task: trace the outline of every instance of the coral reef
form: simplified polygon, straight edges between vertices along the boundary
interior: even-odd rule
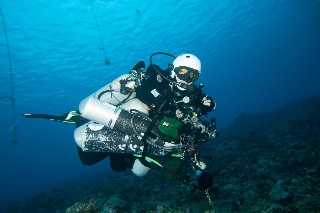
[[[320,95],[301,100],[295,103],[282,107],[276,111],[250,115],[245,113],[238,117],[230,127],[220,132],[222,136],[211,144],[205,144],[202,152],[215,156],[215,163],[212,170],[216,175],[214,193],[217,206],[224,212],[320,212],[320,196],[318,192],[320,188],[320,163],[319,159],[320,147]]]
[[[89,213],[87,212],[93,213],[100,212],[99,209],[98,205],[97,207],[97,202],[93,197],[86,202],[77,202],[72,205],[72,206],[67,208],[65,212],[66,213]]]

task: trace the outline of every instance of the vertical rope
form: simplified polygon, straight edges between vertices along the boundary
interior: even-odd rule
[[[110,65],[110,60],[107,58],[105,50],[104,45],[101,34],[99,26],[97,20],[93,5],[91,0],[90,1],[90,2],[93,13],[96,24],[99,34],[102,47],[101,50],[102,48],[105,58],[105,63],[106,65]]]
[[[15,101],[14,94],[13,77],[11,61],[9,46],[8,40],[5,23],[4,20],[1,6],[0,9],[3,24],[5,37],[6,39],[7,52],[8,56],[9,66],[10,73],[11,87],[11,96],[5,96],[10,99],[12,104],[12,109],[13,125],[10,130],[11,130],[13,135],[12,142],[13,143],[17,143],[16,130],[17,129],[15,113]]]

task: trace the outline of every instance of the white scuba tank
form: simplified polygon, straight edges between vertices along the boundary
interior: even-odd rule
[[[77,144],[83,151],[100,152],[125,153],[130,154],[142,154],[146,142],[141,140],[152,123],[152,119],[147,116],[147,110],[141,105],[140,109],[137,107],[141,102],[135,98],[126,103],[128,106],[133,106],[141,112],[129,111],[115,106],[92,97],[88,97],[80,103],[79,108],[81,115],[91,121],[77,128],[74,133],[74,137]],[[149,144],[148,153],[151,155],[164,155],[169,152],[180,149],[179,144],[170,143],[160,137],[161,134],[156,125],[151,127],[150,134],[146,140]],[[146,113],[141,113],[144,109]]]
[[[82,116],[83,117],[90,120],[103,125],[111,129],[113,129],[114,125],[117,120],[120,113],[121,113],[122,109],[111,104],[97,99],[92,96],[90,96],[80,102],[79,106],[79,110]]]
[[[139,99],[135,98],[134,98],[127,101],[120,105],[120,109],[121,108],[125,110],[129,111],[133,109],[140,111],[140,112],[146,114],[144,115],[149,115],[149,108],[146,104],[142,103]]]
[[[148,115],[148,110],[146,106],[139,100],[135,98],[136,99],[131,99],[130,101],[126,102],[118,107],[115,106],[97,99],[91,96],[90,96],[85,99],[79,104],[79,110],[81,114],[83,117],[100,124],[102,124],[107,127],[112,129],[114,125],[117,120],[119,115],[122,110],[130,111],[132,109],[138,110],[146,115]]]
[[[121,94],[120,91],[121,86],[120,81],[130,77],[130,74],[124,74],[115,79],[114,80],[98,90],[94,93],[89,96],[89,97],[93,97],[102,101],[113,105],[117,105],[126,99],[128,99],[126,101],[130,100],[136,97],[136,92],[134,91],[129,95],[130,94],[124,95],[126,94]]]
[[[88,124],[90,128],[98,130],[102,129],[104,125],[105,126],[112,130],[117,121],[120,113],[124,110],[129,111],[133,109],[137,110],[146,115],[148,115],[149,108],[138,99],[134,97],[137,95],[134,91],[131,95],[125,95],[120,93],[121,86],[120,81],[129,78],[131,74],[124,74],[111,82],[86,98],[81,101],[79,105],[79,110],[82,116],[88,119],[97,123],[97,124],[92,123]],[[85,142],[84,136],[87,135],[85,125],[76,129],[74,134],[77,145],[82,148]],[[115,106],[124,101],[126,101],[117,107]]]

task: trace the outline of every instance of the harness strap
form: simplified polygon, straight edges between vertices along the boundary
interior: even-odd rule
[[[142,152],[142,157],[144,160],[147,154],[147,150],[149,145],[146,140],[148,139],[146,138],[150,135],[151,131],[155,125],[154,121],[152,120],[146,131],[143,136],[141,140],[144,144],[143,153]]]

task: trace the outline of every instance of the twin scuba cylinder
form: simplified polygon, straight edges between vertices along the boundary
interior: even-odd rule
[[[82,116],[92,121],[77,128],[74,133],[74,137],[77,144],[83,151],[90,152],[105,152],[131,154],[147,154],[153,156],[165,155],[170,152],[180,150],[181,146],[177,144],[163,140],[160,136],[159,129],[147,115],[148,111],[143,103],[139,100],[135,98],[135,92],[125,95],[120,93],[120,82],[131,77],[127,74],[119,77],[82,101],[79,106],[79,110]],[[124,99],[126,102],[121,104]]]

